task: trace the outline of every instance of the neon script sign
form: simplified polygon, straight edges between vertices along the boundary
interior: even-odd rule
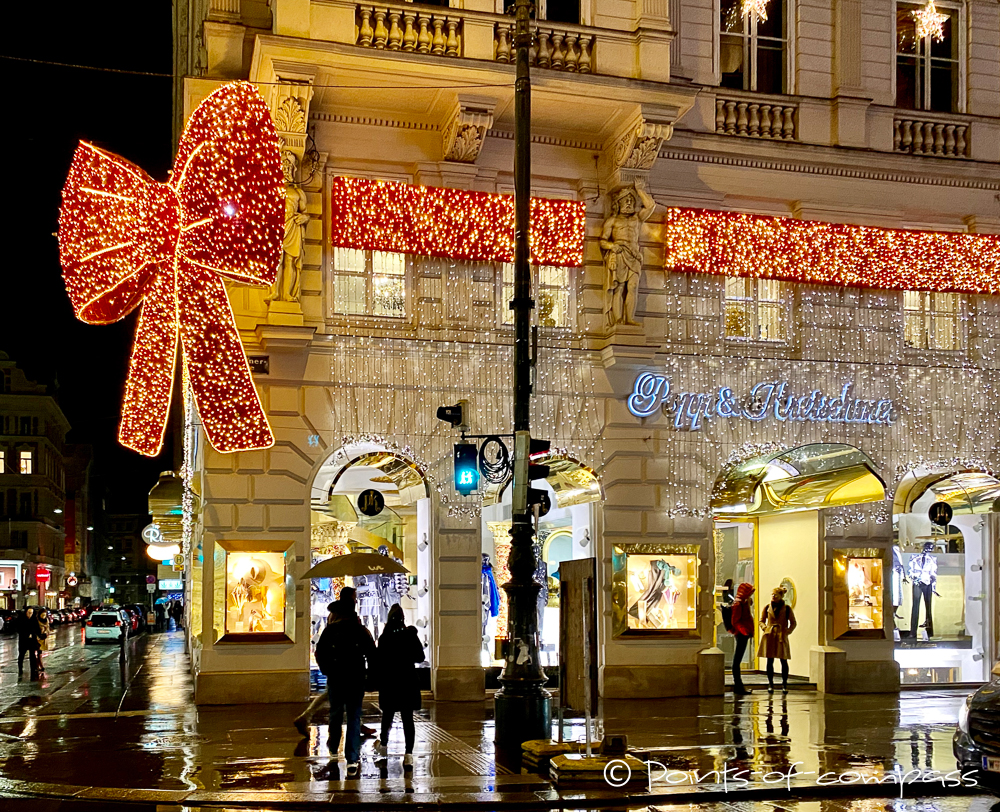
[[[757,383],[742,400],[728,387],[720,387],[717,391],[701,393],[672,391],[670,380],[661,374],[642,373],[635,379],[632,391],[626,401],[630,412],[638,418],[650,417],[658,411],[672,419],[674,427],[680,429],[698,430],[705,419],[718,418],[757,421],[771,419],[781,422],[814,422],[892,425],[898,413],[891,399],[870,400],[853,397],[853,383],[844,384],[839,394],[831,396],[817,389],[807,393],[794,394],[786,381],[768,381]]]

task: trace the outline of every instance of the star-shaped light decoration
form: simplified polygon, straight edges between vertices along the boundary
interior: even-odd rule
[[[758,20],[762,22],[767,20],[767,8],[768,0],[742,0],[742,14],[744,18],[752,15],[756,16]]]
[[[939,43],[944,40],[944,24],[948,19],[948,15],[937,11],[934,0],[928,0],[925,6],[918,10],[911,12],[913,18],[916,22],[916,36],[919,40],[929,36]],[[749,0],[744,0],[745,4]]]

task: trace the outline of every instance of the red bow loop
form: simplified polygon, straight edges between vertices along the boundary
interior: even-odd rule
[[[125,159],[84,143],[77,149],[64,190],[59,232],[63,277],[77,317],[89,323],[109,323],[121,319],[141,303],[118,437],[125,446],[154,457],[161,449],[168,415],[178,346],[209,441],[222,452],[270,447],[274,441],[254,385],[222,278],[258,285],[273,284],[281,254],[284,210],[284,183],[277,136],[266,104],[251,84],[234,82],[215,91],[194,111],[182,136],[170,181],[162,185]]]

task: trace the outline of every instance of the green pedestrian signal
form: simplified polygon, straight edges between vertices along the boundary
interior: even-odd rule
[[[478,467],[478,447],[472,443],[459,443],[454,446],[454,479],[456,491],[464,497],[479,489],[480,475]]]

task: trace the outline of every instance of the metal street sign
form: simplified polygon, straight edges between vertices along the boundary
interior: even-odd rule
[[[157,587],[155,583],[147,583],[146,586],[147,590],[149,593],[153,593],[156,591]]]
[[[152,575],[147,575],[146,577],[146,581],[147,585],[150,585],[155,584],[156,580],[156,576]]]

